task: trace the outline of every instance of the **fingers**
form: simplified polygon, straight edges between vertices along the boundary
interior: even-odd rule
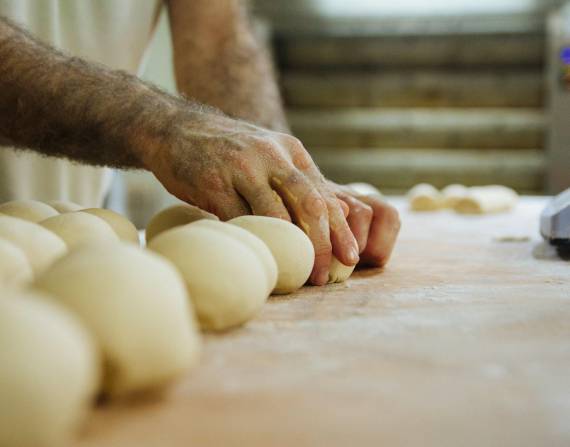
[[[315,251],[315,264],[309,281],[315,285],[322,285],[327,282],[329,267],[331,261],[332,249],[328,216],[328,207],[321,195],[308,179],[295,170],[283,179],[277,176],[271,178],[272,185],[282,198],[289,211],[294,222],[303,229],[312,241]]]
[[[333,252],[340,262],[346,265],[355,265],[359,259],[359,254],[358,245],[347,222],[346,217],[349,212],[347,204],[339,200],[327,183],[312,159],[299,140],[289,136],[284,141],[288,148],[294,166],[306,176],[317,189],[326,204],[329,222],[330,236]]]
[[[356,198],[344,193],[337,193],[337,197],[343,201],[347,205],[349,212],[348,211],[347,222],[358,244],[359,254],[365,250],[373,217],[373,208]]]
[[[268,183],[262,184],[254,184],[246,180],[236,182],[236,188],[239,193],[247,202],[253,214],[278,218],[291,221],[291,217],[280,196],[270,187]]]
[[[205,209],[219,217],[219,220],[226,221],[239,216],[251,214],[251,211],[246,201],[240,197],[238,193],[234,191],[228,191],[223,194],[216,194],[208,198],[208,202],[204,204],[198,204],[201,208]]]
[[[348,223],[339,200],[331,193],[325,192],[323,195],[326,201],[328,210],[329,218],[330,233],[332,244],[333,253],[341,263],[351,266],[357,264],[359,260],[359,250],[357,242]]]
[[[388,261],[392,253],[401,224],[398,212],[395,208],[376,197],[370,196],[359,196],[358,199],[371,207],[374,215],[370,229],[366,247],[361,255],[361,264],[377,267],[383,267]]]

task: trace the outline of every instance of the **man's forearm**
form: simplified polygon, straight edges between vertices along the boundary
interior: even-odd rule
[[[192,112],[192,104],[166,94],[126,73],[66,56],[43,44],[6,20],[0,18],[0,143],[34,150],[47,155],[61,156],[91,164],[119,167],[143,167],[141,150],[166,136],[175,126],[181,115]]]
[[[232,117],[242,119],[270,129],[285,132],[289,131],[271,60],[265,47],[256,37],[249,22],[249,18],[244,0],[195,0],[191,2],[184,0],[168,0],[173,41],[175,69],[178,88],[181,93],[200,102],[212,105]]]

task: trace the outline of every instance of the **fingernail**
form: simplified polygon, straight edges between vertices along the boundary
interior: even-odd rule
[[[349,252],[349,260],[353,265],[359,262],[359,253],[357,248],[353,247],[352,247]]]

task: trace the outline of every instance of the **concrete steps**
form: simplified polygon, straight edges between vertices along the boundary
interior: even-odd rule
[[[463,107],[498,108],[535,108],[542,107],[544,94],[544,73],[539,69],[515,70],[511,69],[465,70],[403,70],[351,71],[346,70],[328,71],[297,71],[285,72],[282,76],[282,85],[285,102],[292,108],[345,107],[436,107],[459,108]]]
[[[499,183],[516,189],[521,192],[534,193],[542,189],[544,182],[545,160],[543,152],[538,150],[520,150],[516,151],[496,149],[485,150],[435,149],[347,149],[339,151],[323,148],[311,150],[312,156],[326,176],[340,183],[348,183],[358,181],[368,182],[387,192],[403,193],[412,185],[422,182],[431,183],[440,188],[452,183],[463,183],[467,185],[481,185]]]
[[[429,182],[441,187],[456,182],[474,185],[501,183],[525,192],[539,192],[544,190],[546,117],[544,113],[545,79],[544,73],[546,41],[543,12],[535,11],[526,15],[495,15],[444,17],[325,17],[307,9],[304,1],[300,0],[277,11],[273,9],[277,3],[263,3],[265,9],[276,18],[275,53],[281,70],[282,88],[293,132],[302,140],[326,175],[339,182],[368,181],[386,191],[405,191],[418,182]]]
[[[545,39],[543,33],[506,33],[498,34],[420,35],[406,35],[360,36],[319,36],[291,35],[277,40],[279,65],[289,70],[324,68],[356,68],[431,67],[494,67],[501,66],[534,67],[542,66],[544,58]]]
[[[520,149],[539,149],[543,147],[545,119],[541,110],[525,109],[517,110],[509,109],[339,109],[303,109],[291,111],[289,117],[293,131],[304,143],[308,147],[324,147],[340,150],[347,147],[364,148],[424,148],[487,149],[499,148]]]

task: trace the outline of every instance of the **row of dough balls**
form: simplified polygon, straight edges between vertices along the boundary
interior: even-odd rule
[[[171,220],[169,216],[192,215],[194,209],[183,205],[170,208],[154,217],[147,228],[148,250],[139,248],[137,231],[125,217],[106,210],[80,210],[76,207],[59,208],[31,201],[0,204],[0,248],[14,260],[0,277],[0,410],[0,445],[47,447],[66,445],[80,426],[95,396],[102,392],[111,396],[122,396],[162,387],[182,376],[197,364],[201,348],[200,328],[207,330],[224,330],[244,323],[255,315],[271,293],[289,293],[302,286],[310,274],[314,261],[314,251],[309,238],[294,225],[278,219],[249,216],[240,217],[230,223],[186,217]],[[330,281],[347,278],[353,270],[335,261]]]
[[[452,209],[456,212],[462,214],[488,214],[508,211],[515,207],[518,201],[518,194],[510,188],[499,185],[495,185],[476,187],[467,187],[462,185],[456,184],[449,185],[440,191],[430,184],[423,183],[415,186],[409,191],[407,195],[410,207],[413,211],[435,211],[445,209]]]
[[[201,346],[201,337],[183,278],[175,267],[163,257],[139,247],[138,232],[126,218],[106,210],[63,210],[63,215],[40,202],[20,201],[0,205],[0,250],[5,249],[0,256],[0,383],[0,446],[45,447],[69,445],[98,394],[121,396],[159,388],[180,377],[197,363]],[[8,252],[18,263],[5,262]],[[2,266],[12,267],[11,273]]]

